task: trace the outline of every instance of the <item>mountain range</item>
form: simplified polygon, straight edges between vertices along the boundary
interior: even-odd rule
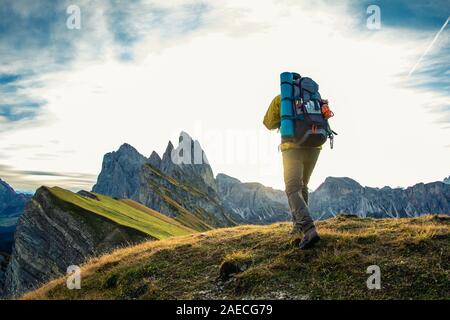
[[[380,188],[364,187],[354,180],[346,177],[342,178],[328,177],[310,196],[310,209],[316,219],[324,219],[335,216],[340,213],[354,214],[360,217],[388,218],[399,217],[415,217],[427,214],[450,214],[450,185],[440,181],[429,183],[419,183],[413,186],[406,188],[394,188],[386,187]]]
[[[181,132],[179,144],[176,149],[170,141],[162,157],[153,151],[148,159],[142,155],[134,148],[127,144],[122,145],[116,152],[109,153],[104,156],[102,169],[92,191],[113,197],[130,198],[170,217],[188,217],[192,222],[191,227],[202,224],[199,220],[206,224],[204,228],[232,226],[237,224],[250,223],[267,223],[286,220],[289,216],[289,210],[286,197],[283,192],[255,183],[242,183],[236,179],[220,174],[215,178],[211,167],[203,150],[198,141],[193,140],[188,134]],[[190,150],[188,159],[184,159],[186,163],[175,164],[172,158],[177,156],[183,146],[187,146]],[[194,164],[196,154],[200,154],[201,163]]]
[[[246,223],[261,224],[290,220],[290,213],[287,199],[283,191],[273,189],[257,183],[244,183],[237,179],[220,173],[214,178],[213,171],[208,162],[200,164],[174,164],[170,156],[181,146],[175,148],[170,141],[162,158],[154,151],[148,159],[139,153],[136,149],[126,144],[122,145],[119,150],[105,155],[101,173],[92,191],[115,197],[128,197],[164,214],[174,217],[181,211],[186,210],[194,215],[199,214],[207,219],[210,225],[214,227]],[[385,187],[381,188],[363,187],[356,181],[347,177],[328,177],[319,187],[310,194],[310,209],[315,220],[325,219],[341,213],[352,214],[362,217],[409,217],[427,214],[450,214],[450,186],[447,179],[431,183],[419,183],[406,189]],[[187,133],[181,133],[180,140],[187,139],[192,145],[192,150],[199,150],[206,160],[206,156],[198,141],[194,141]]]
[[[0,184],[0,217],[16,229],[16,222],[24,206],[28,203],[19,219],[11,256],[3,255],[0,260],[0,295],[16,297],[65,272],[69,265],[77,265],[116,248],[146,241],[162,240],[169,237],[209,231],[219,227],[232,227],[243,224],[265,224],[290,220],[289,206],[284,192],[256,183],[246,183],[224,174],[215,175],[199,142],[182,132],[176,147],[170,142],[162,156],[155,152],[146,158],[129,144],[123,144],[118,150],[106,154],[103,159],[102,169],[92,190],[75,193],[56,187],[40,187],[32,198],[16,193],[5,183]],[[338,178],[328,177],[310,196],[311,211],[315,219],[325,219],[343,213],[366,217],[382,218],[397,217],[415,217],[425,214],[450,213],[450,184],[442,182],[420,183],[408,188],[376,188],[364,187],[350,178]]]

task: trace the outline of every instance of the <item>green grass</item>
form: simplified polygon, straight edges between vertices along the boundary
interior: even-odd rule
[[[291,226],[287,223],[279,223],[267,226],[242,226],[215,230],[153,242],[148,242],[118,250],[108,255],[93,259],[82,266],[82,290],[67,290],[64,278],[57,279],[24,296],[25,299],[222,299],[262,298],[321,299],[450,299],[450,217],[437,217],[428,216],[414,219],[387,219],[379,220],[342,217],[330,219],[317,224],[323,240],[312,250],[302,251],[292,245],[293,239],[288,233]],[[370,265],[378,265],[381,270],[381,290],[369,290],[365,284],[369,275],[365,272]],[[231,263],[246,263],[244,270],[224,282],[219,279],[221,267]]]
[[[99,194],[95,194],[99,200],[84,197],[70,191],[58,187],[48,188],[52,195],[59,199],[66,205],[72,205],[76,207],[87,211],[93,214],[99,215],[111,220],[120,225],[136,229],[157,239],[164,239],[169,237],[189,234],[195,231],[170,218],[143,206],[131,200],[118,200]]]

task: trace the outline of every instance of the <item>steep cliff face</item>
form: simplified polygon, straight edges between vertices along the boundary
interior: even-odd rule
[[[139,173],[142,165],[149,160],[139,153],[136,149],[128,144],[124,144],[116,151],[105,154],[103,160],[101,173],[99,174],[97,184],[93,187],[92,191],[98,193],[108,195],[113,197],[128,198],[132,198],[136,196],[139,186]]]
[[[355,214],[362,217],[413,217],[431,213],[434,214],[450,214],[450,185],[440,182],[426,183],[428,184],[420,183],[406,189],[385,187],[380,189],[378,188],[364,187],[355,181],[349,178],[339,178],[329,177],[310,195],[310,209],[315,218],[320,219],[324,219],[342,213]]]
[[[182,132],[179,138],[179,146],[175,149],[170,141],[164,153],[160,167],[159,169],[165,174],[185,183],[187,183],[198,189],[202,190],[206,193],[211,194],[217,193],[217,186],[212,169],[207,159],[206,155],[198,141],[194,140],[186,133]]]
[[[0,252],[0,298],[3,294],[4,283],[8,262],[9,264],[9,255],[3,252]]]
[[[161,215],[150,213],[139,208],[137,204],[132,204],[86,192],[77,195],[60,188],[54,188],[40,187],[28,204],[18,222],[11,259],[6,272],[3,294],[7,296],[16,296],[54,277],[65,273],[69,265],[79,265],[90,257],[98,255],[117,247],[152,239],[164,237],[171,234],[185,234],[191,231]]]
[[[246,223],[265,224],[280,221],[285,221],[290,220],[290,211],[285,192],[268,187],[266,187],[259,183],[243,183],[238,179],[222,174],[218,174],[216,178],[219,192],[226,206],[242,218]]]
[[[198,189],[192,184],[174,178],[169,176],[148,164],[142,168],[141,175],[141,186],[138,201],[143,204],[179,221],[185,225],[191,228],[204,231],[216,227],[222,227],[237,224],[231,213],[226,210],[216,193],[209,193],[202,188]]]

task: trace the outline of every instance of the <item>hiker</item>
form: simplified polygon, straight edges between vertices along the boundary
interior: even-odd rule
[[[318,89],[318,85],[310,78],[302,77],[296,73],[281,73],[281,95],[277,95],[271,103],[265,115],[263,123],[269,130],[280,129],[282,137],[280,147],[283,159],[285,190],[292,215],[293,223],[291,234],[295,236],[304,233],[299,245],[300,249],[306,249],[311,247],[320,240],[315,225],[308,208],[308,183],[324,143],[329,138],[332,146],[334,132],[329,127],[327,119],[334,115],[329,109],[327,100],[321,99]]]

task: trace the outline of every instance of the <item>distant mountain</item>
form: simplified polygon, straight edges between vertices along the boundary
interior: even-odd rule
[[[3,291],[0,287],[0,296],[2,291],[4,296],[17,296],[43,282],[60,275],[64,274],[69,266],[81,264],[91,257],[110,251],[115,248],[147,240],[163,239],[172,236],[189,234],[195,232],[180,223],[131,200],[116,200],[106,196],[83,191],[76,194],[57,187],[51,188],[41,187],[36,192],[19,219],[11,259],[4,276],[4,280],[0,279],[0,283],[4,282]]]
[[[4,181],[0,179],[0,252],[10,252],[12,247],[14,231],[15,231],[17,221],[24,208],[26,203],[31,199],[31,195],[16,193],[13,188]]]
[[[162,158],[154,151],[148,159],[137,152],[134,148],[127,144],[122,145],[118,151],[109,153],[104,156],[102,170],[92,191],[98,193],[120,198],[129,198],[166,215],[183,221],[187,226],[197,229],[207,230],[213,227],[231,226],[241,222],[241,217],[226,207],[220,198],[213,172],[199,143],[185,133],[181,133],[179,143],[176,149],[170,141]],[[173,159],[180,159],[180,163],[175,163]]]
[[[257,183],[244,183],[235,178],[220,173],[214,179],[213,172],[199,143],[185,133],[181,133],[179,146],[175,149],[170,141],[162,158],[154,151],[148,159],[130,145],[124,144],[117,151],[106,154],[103,161],[102,170],[92,191],[115,197],[132,199],[148,207],[174,218],[179,217],[182,221],[188,222],[187,226],[195,228],[202,226],[205,230],[211,227],[221,227],[247,223],[266,224],[279,221],[290,221],[291,217],[287,200],[284,191],[276,190]],[[325,219],[340,213],[355,214],[362,217],[368,216],[377,218],[415,216],[431,213],[449,213],[449,184],[438,182],[426,184],[421,183],[406,189],[385,187],[381,189],[361,186],[358,182],[349,178],[338,178],[328,177],[310,196],[310,207],[314,219]],[[190,162],[178,164],[172,160],[178,156],[184,138],[190,143]],[[203,160],[200,164],[192,164],[194,155]]]
[[[97,184],[93,187],[92,191],[98,193],[120,198],[135,198],[138,194],[140,183],[140,179],[139,175],[141,168],[148,160],[133,147],[130,145],[125,143],[116,151],[105,154],[103,158],[102,169],[98,177]]]
[[[443,183],[450,184],[450,176],[446,178],[442,181],[445,182]]]
[[[419,183],[406,189],[385,187],[379,188],[364,187],[354,180],[347,178],[342,178],[328,177],[310,196],[310,208],[312,213],[316,219],[323,219],[328,218],[340,213],[354,214],[363,217],[374,217],[378,218],[391,217],[414,217],[426,214],[450,214],[450,185],[442,182],[425,183]]]
[[[243,183],[237,179],[223,174],[218,174],[216,179],[220,196],[227,207],[241,217],[246,223],[259,224],[264,224],[290,220],[290,211],[285,192],[268,187],[266,187],[259,183]]]

